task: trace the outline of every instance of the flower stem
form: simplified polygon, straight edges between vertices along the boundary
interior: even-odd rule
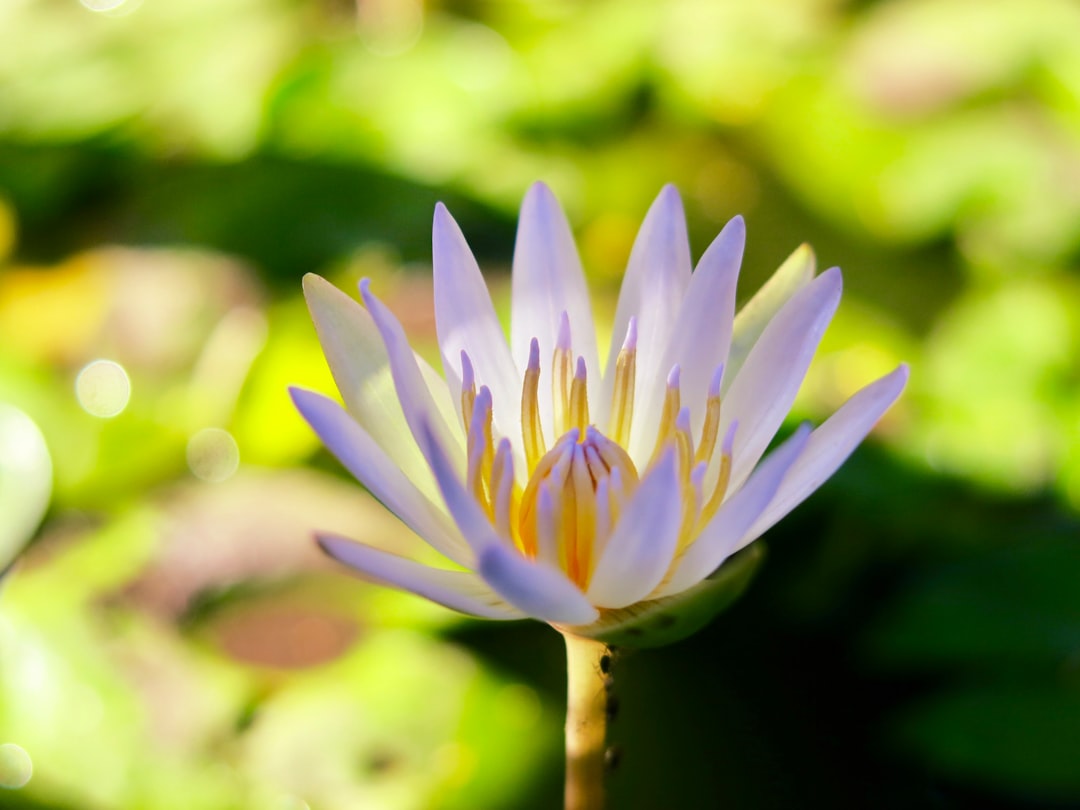
[[[605,745],[607,694],[610,683],[610,668],[602,660],[610,663],[607,646],[603,643],[569,634],[564,634],[567,651],[568,697],[565,731],[566,753],[565,810],[602,810],[604,803]]]

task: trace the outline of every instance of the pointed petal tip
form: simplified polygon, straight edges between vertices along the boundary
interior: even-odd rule
[[[683,204],[679,190],[673,183],[667,183],[661,189],[653,205],[655,207],[662,207],[670,210],[674,213],[682,213],[683,209]]]
[[[350,568],[356,568],[348,562],[348,551],[351,546],[361,545],[358,542],[339,536],[319,531],[315,531],[312,536],[315,543],[324,554],[334,560]]]
[[[287,386],[288,393],[295,407],[301,410],[301,402],[305,400],[313,393],[307,390],[294,385]]]
[[[555,201],[556,198],[551,188],[544,181],[538,180],[532,183],[527,190],[524,199],[525,203],[532,202],[551,201]]]
[[[441,243],[444,239],[458,237],[461,233],[461,229],[445,204],[437,202],[434,209],[432,231],[434,255],[439,255],[436,243]]]

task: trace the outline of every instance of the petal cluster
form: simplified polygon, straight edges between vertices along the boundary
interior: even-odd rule
[[[908,377],[904,366],[865,387],[814,431],[805,425],[766,457],[841,297],[841,275],[836,267],[816,276],[813,253],[801,246],[737,315],[734,297],[746,232],[741,217],[730,221],[692,268],[683,208],[676,189],[668,185],[650,208],[633,247],[616,310],[612,350],[602,363],[585,278],[567,219],[547,186],[535,184],[524,199],[514,255],[510,342],[505,339],[476,259],[447,209],[437,205],[433,230],[435,308],[442,375],[411,350],[400,324],[364,281],[360,286],[362,305],[314,274],[304,278],[305,296],[345,407],[315,392],[292,389],[298,409],[341,463],[408,526],[446,558],[448,567],[436,568],[336,536],[318,536],[326,552],[370,578],[470,614],[493,619],[535,618],[587,635],[598,635],[618,617],[648,614],[648,605],[671,605],[700,592],[724,561],[757,538],[831,476],[899,395]]]

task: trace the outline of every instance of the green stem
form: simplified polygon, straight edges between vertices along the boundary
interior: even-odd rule
[[[565,810],[602,810],[604,803],[605,748],[606,716],[608,667],[600,660],[609,654],[605,644],[569,634],[564,634],[567,652],[568,692],[567,715],[565,728],[566,754]]]

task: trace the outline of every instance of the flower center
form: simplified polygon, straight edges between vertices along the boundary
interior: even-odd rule
[[[523,383],[521,408],[522,438],[528,474],[524,490],[515,481],[511,441],[505,437],[493,444],[491,392],[486,386],[476,387],[474,371],[468,355],[462,351],[462,411],[467,438],[467,484],[500,535],[527,556],[557,566],[585,591],[597,561],[617,524],[623,507],[639,485],[639,471],[627,451],[634,414],[637,329],[632,318],[616,362],[609,422],[606,435],[590,422],[584,358],[572,359],[568,316],[563,312],[552,360],[552,413],[557,442],[547,450],[539,409],[540,345],[533,339]],[[736,424],[732,423],[720,446],[720,456],[713,465],[720,423],[722,366],[717,369],[710,384],[699,442],[693,440],[689,409],[681,405],[678,365],[668,374],[654,449],[645,471],[670,447],[675,447],[683,497],[670,508],[682,510],[683,520],[678,549],[684,549],[724,501],[730,477],[732,445]],[[712,464],[715,478],[705,499],[705,483]]]

